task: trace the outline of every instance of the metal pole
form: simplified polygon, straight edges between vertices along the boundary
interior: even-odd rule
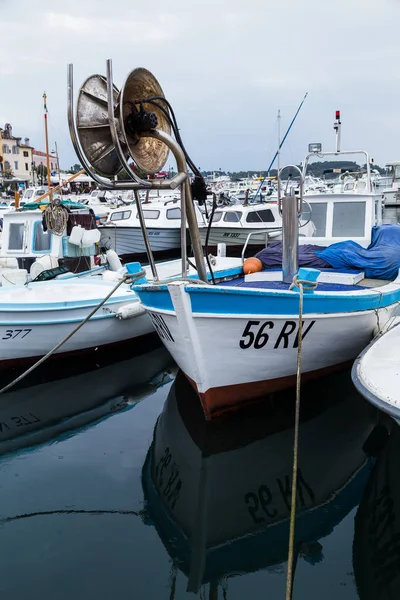
[[[290,195],[284,195],[282,206],[283,247],[282,260],[283,283],[292,283],[294,275],[298,272],[298,200],[294,193],[293,187],[291,188]]]
[[[278,210],[282,217],[282,236],[283,240],[282,249],[282,262],[283,282],[288,283],[292,283],[294,275],[298,272],[298,219],[301,214],[303,194],[303,183],[304,183],[302,171],[295,165],[289,165],[283,169],[289,168],[295,169],[300,175],[300,199],[295,195],[293,186],[290,187],[289,194],[285,194],[282,201],[281,192],[281,169],[278,173]]]
[[[44,111],[45,133],[46,156],[47,174],[48,190],[50,191],[51,185],[50,170],[50,165],[49,148],[48,137],[47,112],[47,106],[46,102],[47,100],[46,93],[43,94],[44,106]],[[50,200],[52,200],[52,193],[50,192]]]
[[[134,192],[140,225],[142,230],[144,241],[149,262],[154,280],[154,281],[158,281],[158,275],[152,251],[149,240],[145,221],[143,213],[143,210],[138,191],[134,189]]]
[[[182,183],[181,190],[181,251],[182,277],[185,278],[187,277],[187,242],[186,229],[187,225],[186,220],[186,199],[185,201],[186,192],[185,185]]]

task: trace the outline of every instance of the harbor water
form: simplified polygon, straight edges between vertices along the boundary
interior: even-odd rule
[[[5,600],[155,599],[177,600],[196,597],[209,600],[285,599],[293,450],[294,390],[267,397],[242,410],[206,423],[196,393],[157,340],[133,355],[114,358],[95,356],[84,364],[47,363],[21,385],[0,397],[0,594]],[[400,428],[365,402],[355,391],[347,371],[302,386],[293,598],[304,599],[392,599],[400,597],[400,480]],[[400,222],[400,209],[387,209],[385,222]],[[15,372],[0,376],[2,386],[15,376]]]

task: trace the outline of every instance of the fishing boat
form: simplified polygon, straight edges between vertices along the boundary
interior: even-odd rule
[[[72,332],[115,287],[115,281],[105,281],[100,278],[72,278],[31,283],[20,285],[4,286],[0,288],[0,370],[14,365],[32,363],[47,353]],[[110,351],[128,341],[140,344],[144,337],[154,333],[152,322],[141,306],[138,298],[127,284],[123,284],[106,302],[81,328],[56,351],[54,357],[62,357],[66,355],[88,353],[100,347],[108,347]]]
[[[111,210],[107,221],[98,227],[101,233],[100,246],[107,249],[113,249],[122,259],[132,259],[146,256],[146,248],[136,205],[132,204],[121,208]],[[179,252],[181,245],[181,209],[179,203],[179,199],[176,195],[171,198],[160,201],[142,202],[143,214],[147,227],[151,250],[156,257],[173,251]],[[195,210],[198,224],[201,228],[205,226],[202,214],[196,204]]]
[[[399,357],[400,341],[400,318],[396,317],[390,321],[380,334],[363,350],[354,363],[352,371],[353,382],[358,391],[372,404],[391,416],[400,426],[400,398],[399,394],[400,384],[400,361]]]
[[[229,254],[246,245],[253,252],[267,246],[269,241],[282,238],[282,218],[276,201],[274,202],[219,207],[213,214],[210,227],[199,229],[201,242],[203,246],[207,245],[207,249],[213,251],[222,243],[226,245],[226,250]],[[315,231],[315,226],[309,217],[308,219],[300,219],[299,228],[300,236],[312,237]]]
[[[326,246],[316,255],[324,261],[324,268],[310,268],[310,261],[299,270],[299,243],[298,220],[303,214],[303,189],[296,195],[294,186],[288,185],[283,195],[280,183],[284,178],[280,169],[278,180],[278,205],[282,215],[283,231],[281,269],[264,269],[262,276],[252,268],[238,274],[237,267],[217,273],[212,268],[219,261],[203,256],[194,200],[204,200],[206,187],[200,176],[191,187],[187,168],[195,165],[184,149],[176,120],[157,104],[163,96],[162,88],[152,74],[144,69],[135,69],[128,76],[118,100],[119,111],[116,119],[117,91],[113,82],[111,60],[107,60],[107,77],[92,75],[79,90],[76,117],[73,108],[73,66],[69,66],[68,115],[72,142],[80,162],[95,179],[108,173],[110,189],[181,189],[181,274],[173,282],[158,279],[141,201],[135,205],[154,280],[132,286],[166,347],[198,393],[207,419],[225,410],[237,408],[263,393],[294,386],[299,379],[306,380],[343,368],[353,361],[370,340],[399,310],[400,290],[398,269],[391,281],[389,277],[371,281],[364,268],[374,225],[379,225],[382,207],[371,190],[371,162],[367,152],[360,151],[365,160],[367,177],[366,194],[319,194],[307,196],[316,230],[311,243]],[[340,149],[340,111],[336,112],[336,150],[323,153],[321,144],[311,144],[302,171],[297,166],[290,166],[303,187],[309,158],[355,154]],[[128,156],[149,173],[158,172],[166,162],[169,150],[173,152],[177,165],[177,175],[167,181],[141,180],[129,164]],[[197,275],[188,275],[186,220],[187,220]],[[116,182],[111,180],[122,167],[126,169],[131,182]],[[107,151],[99,157],[97,150],[99,137]],[[344,255],[353,268],[338,266]],[[383,233],[374,229],[374,236],[379,240]]]
[[[317,232],[310,239],[298,237],[299,198],[293,192],[282,197],[283,239],[282,269],[265,269],[258,273],[235,275],[229,272],[209,285],[207,277],[195,284],[188,279],[159,285],[143,284],[134,287],[151,318],[162,319],[167,336],[163,336],[164,343],[199,394],[206,418],[230,408],[235,408],[259,395],[296,385],[299,347],[301,343],[301,380],[318,377],[350,365],[375,334],[399,311],[400,281],[397,270],[392,280],[365,278],[366,258],[343,271],[343,261],[333,261],[332,253],[346,254],[343,248],[354,249],[361,255],[371,242],[372,234],[381,236],[382,232],[374,227],[378,200],[369,188],[364,194],[353,195],[350,201],[345,194],[321,194],[306,197]],[[320,246],[319,256],[331,256],[322,269],[298,268],[298,241],[304,248],[307,241]],[[303,293],[297,282],[311,280],[313,285]],[[303,318],[300,331],[299,314],[301,302]],[[299,171],[300,179],[305,175]]]
[[[171,389],[162,412],[155,426],[153,439],[142,471],[142,481],[145,503],[144,522],[156,530],[174,566],[174,584],[196,594],[207,584],[224,588],[224,597],[229,598],[229,590],[235,586],[234,578],[265,569],[283,573],[286,567],[289,524],[293,447],[293,392],[284,392],[244,410],[210,422],[205,421],[196,394],[180,371]],[[375,428],[376,414],[356,393],[348,372],[303,386],[301,429],[298,465],[298,510],[296,514],[295,549],[297,560],[315,564],[323,560],[325,537],[358,504],[370,472],[371,461],[365,450],[366,442]]]
[[[391,176],[391,180],[390,185],[386,187],[383,191],[383,198],[385,206],[400,206],[400,162],[393,162],[386,165],[390,170]]]

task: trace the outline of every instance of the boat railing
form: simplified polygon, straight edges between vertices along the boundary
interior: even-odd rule
[[[270,228],[262,230],[261,229],[257,231],[253,231],[248,234],[244,245],[242,251],[241,256],[242,264],[243,266],[245,258],[245,253],[251,237],[255,235],[265,234],[265,246],[269,245],[268,244],[269,238],[269,234],[272,233],[280,232],[282,231],[282,227],[278,227],[280,228]]]

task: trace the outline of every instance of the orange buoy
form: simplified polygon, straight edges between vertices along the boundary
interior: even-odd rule
[[[261,262],[258,258],[254,257],[252,257],[245,260],[243,266],[243,271],[245,275],[261,271],[263,267]]]

